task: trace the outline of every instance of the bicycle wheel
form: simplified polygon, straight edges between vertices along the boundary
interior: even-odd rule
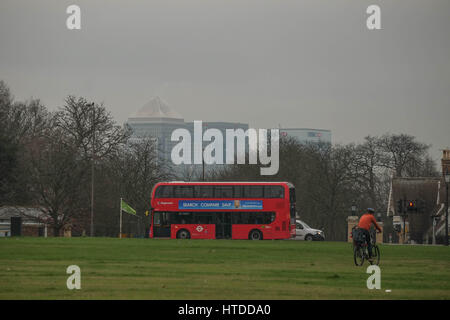
[[[364,255],[363,248],[360,246],[354,246],[354,262],[356,266],[361,266],[363,265],[365,256]]]
[[[374,245],[372,249],[372,261],[369,263],[372,265],[379,265],[380,259],[380,251],[378,246],[376,245]]]

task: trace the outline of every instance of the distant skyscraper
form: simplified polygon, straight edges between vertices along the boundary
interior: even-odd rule
[[[187,129],[191,135],[192,140],[194,136],[194,122],[185,122],[183,116],[174,110],[164,101],[158,97],[154,97],[134,114],[128,118],[127,124],[130,126],[133,132],[132,139],[138,139],[147,136],[154,138],[157,143],[161,158],[170,159],[171,150],[179,141],[171,141],[171,135],[174,130],[180,128]],[[247,130],[249,124],[229,122],[203,122],[203,131],[212,128],[220,130],[224,138],[226,134],[226,129],[239,129]],[[225,162],[225,142],[224,144],[223,154]],[[204,146],[210,142],[203,142]]]
[[[171,135],[174,130],[178,128],[187,128],[183,118],[180,114],[171,108],[170,108],[168,104],[158,97],[155,97],[137,111],[136,113],[129,117],[127,123],[133,131],[132,139],[139,139],[147,136],[155,139],[159,153],[160,158],[169,158],[172,147],[177,143],[171,141]]]
[[[291,137],[295,139],[301,143],[331,143],[331,131],[329,130],[316,129],[304,128],[280,128],[280,137]]]

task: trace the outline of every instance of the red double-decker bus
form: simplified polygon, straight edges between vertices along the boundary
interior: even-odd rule
[[[254,240],[271,239],[286,239],[295,236],[295,217],[296,211],[295,202],[295,188],[291,183],[285,182],[162,182],[156,184],[152,192],[150,238],[211,239],[250,239]]]

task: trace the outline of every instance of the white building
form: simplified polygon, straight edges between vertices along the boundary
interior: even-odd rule
[[[331,131],[329,130],[318,129],[304,128],[280,128],[280,137],[291,137],[295,139],[301,143],[331,143]]]

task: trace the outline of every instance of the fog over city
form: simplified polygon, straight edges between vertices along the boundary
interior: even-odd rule
[[[450,146],[450,1],[282,1],[240,0],[222,1],[202,0],[121,1],[1,0],[0,8],[0,79],[6,82],[17,100],[39,98],[51,111],[62,105],[66,96],[72,94],[104,103],[120,124],[154,96],[159,96],[188,120],[244,122],[253,127],[303,127],[328,129],[332,131],[333,143],[359,142],[367,135],[380,135],[386,133],[407,133],[432,146],[432,154],[436,161],[441,157],[440,149]],[[381,7],[381,30],[368,30],[366,26],[366,8],[374,2]],[[81,7],[81,30],[67,30],[66,25],[66,8],[74,3]]]

